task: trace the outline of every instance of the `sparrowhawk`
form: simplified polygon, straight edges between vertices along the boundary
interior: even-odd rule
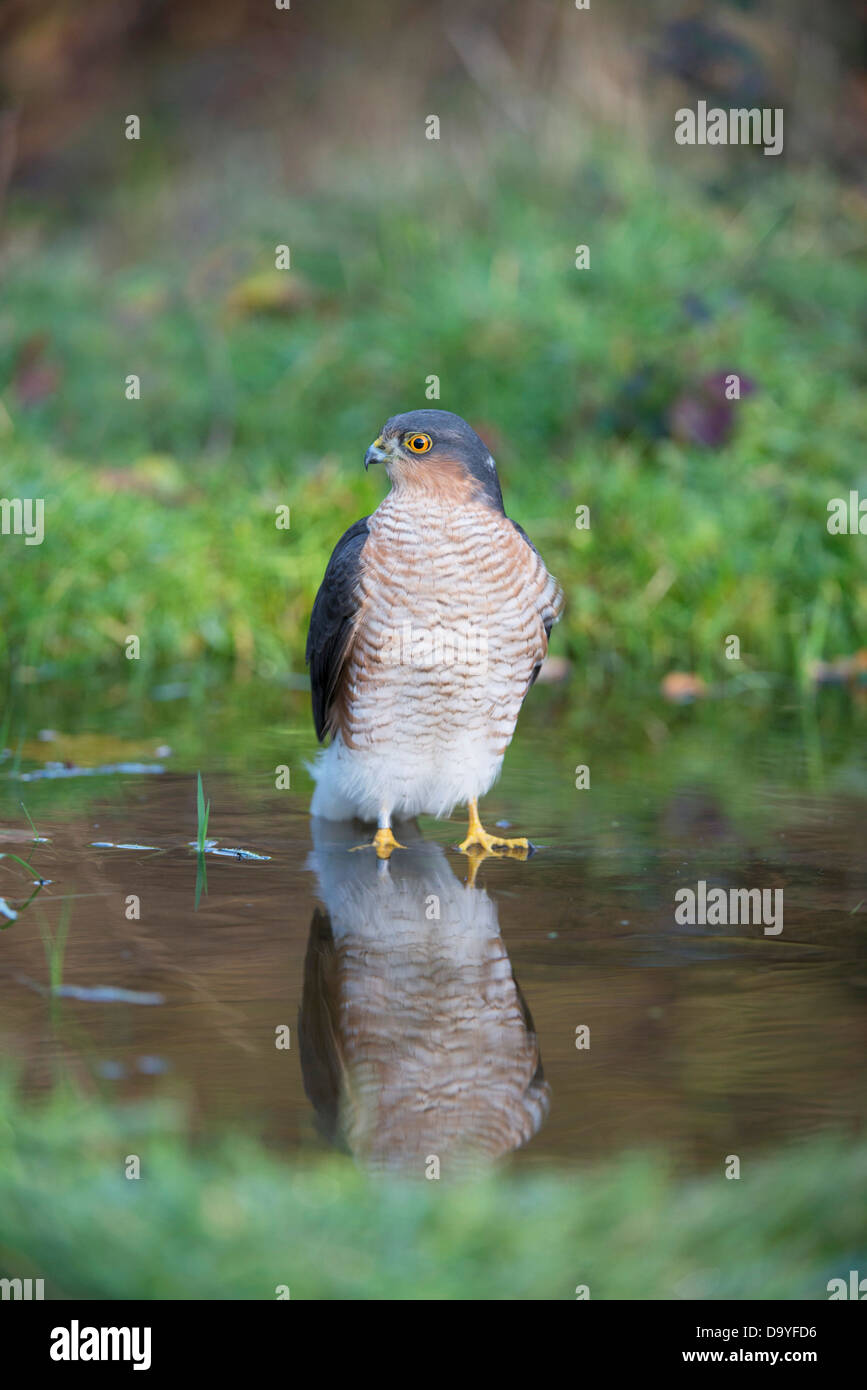
[[[373,844],[382,859],[398,846],[391,822],[424,814],[446,817],[458,803],[469,806],[469,831],[460,848],[466,852],[529,854],[529,841],[491,836],[480,823],[477,802],[497,778],[524,699],[546,655],[550,631],[562,609],[562,592],[523,529],[506,516],[495,462],[482,440],[460,416],[427,408],[391,417],[367,452],[363,463],[384,463],[392,486],[379,508],[350,527],[335,546],[313,606],[307,645],[315,728],[321,742],[330,733],[332,741],[316,763],[312,814],[335,820],[358,818],[378,825]]]

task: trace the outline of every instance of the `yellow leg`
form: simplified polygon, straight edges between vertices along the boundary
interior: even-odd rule
[[[395,848],[405,848],[395,838],[390,826],[379,827],[372,842],[352,847],[354,851],[370,848],[374,848],[379,859],[387,860]]]
[[[506,855],[526,859],[532,851],[532,846],[526,838],[515,838],[509,839],[492,835],[485,830],[480,820],[476,798],[468,802],[469,824],[467,836],[459,846],[460,850],[466,854],[477,852],[487,854]]]
[[[468,871],[466,883],[469,888],[475,888],[479,866],[490,856],[487,853],[483,852],[467,852],[468,864]]]

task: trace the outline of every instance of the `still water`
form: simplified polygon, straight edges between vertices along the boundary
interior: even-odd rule
[[[362,843],[362,828],[310,822],[304,757],[313,754],[307,722],[236,739],[230,756],[208,735],[186,760],[172,752],[162,728],[137,740],[60,733],[28,738],[2,778],[0,850],[31,858],[32,875],[8,858],[0,862],[0,896],[16,912],[39,879],[50,880],[16,918],[0,917],[0,1044],[32,1091],[66,1075],[119,1099],[166,1094],[182,1098],[201,1137],[226,1124],[258,1134],[287,1157],[341,1148],[372,1169],[422,1172],[430,1154],[452,1171],[483,1158],[576,1166],[632,1148],[663,1147],[682,1170],[704,1170],[823,1129],[855,1132],[867,1115],[864,1063],[867,1049],[867,767],[857,731],[833,739],[817,726],[750,724],[648,710],[626,730],[560,727],[552,708],[521,724],[502,782],[482,805],[486,823],[507,822],[542,847],[527,862],[489,857],[474,867],[456,849],[464,823],[425,820],[398,833],[405,848],[383,864]],[[675,894],[701,883],[712,888],[774,890],[783,924],[677,922]],[[210,803],[205,887],[196,908],[196,767]],[[292,788],[277,791],[275,771],[286,757]],[[576,788],[576,767],[589,767],[589,787]],[[34,847],[22,801],[41,839]]]

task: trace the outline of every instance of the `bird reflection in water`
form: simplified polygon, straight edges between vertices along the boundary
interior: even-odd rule
[[[543,1124],[550,1103],[533,1022],[515,978],[499,928],[497,906],[484,890],[457,879],[442,848],[407,824],[400,828],[405,853],[386,862],[371,854],[351,852],[358,841],[357,826],[314,818],[310,868],[315,871],[325,911],[314,910],[307,951],[299,1031],[304,1084],[322,1132],[372,1170],[447,1177],[481,1167],[528,1142]]]

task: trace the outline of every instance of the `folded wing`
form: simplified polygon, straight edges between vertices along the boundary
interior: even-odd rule
[[[547,655],[547,644],[553,626],[560,618],[564,604],[563,593],[558,583],[548,572],[537,549],[523,528],[512,519],[508,518],[511,524],[522,538],[533,555],[535,562],[532,569],[532,581],[529,587],[528,596],[535,605],[544,627],[545,637],[545,650],[541,656]],[[531,687],[537,678],[541,667],[541,659],[534,665],[527,689]]]
[[[335,546],[313,606],[306,650],[306,658],[310,673],[314,722],[318,739],[322,743],[327,733],[334,733],[335,705],[360,612],[359,583],[362,562],[361,555],[369,533],[367,516],[352,525]]]

